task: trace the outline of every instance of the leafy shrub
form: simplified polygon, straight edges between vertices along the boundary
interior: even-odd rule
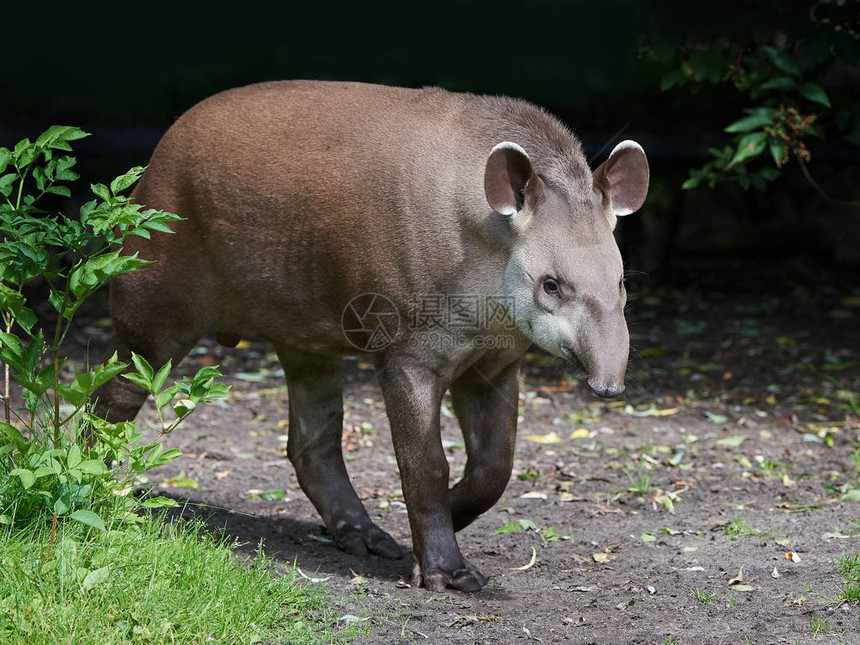
[[[71,126],[53,126],[32,142],[24,139],[12,149],[0,148],[0,359],[4,365],[3,419],[0,423],[0,523],[17,527],[50,520],[54,532],[59,521],[73,520],[102,530],[107,523],[140,523],[139,508],[173,505],[174,501],[161,497],[139,501],[131,494],[136,477],[177,457],[180,451],[164,449],[160,440],[192,412],[197,404],[227,394],[216,367],[204,367],[194,376],[165,388],[171,364],[155,369],[136,354],[130,366],[113,358],[74,374],[61,349],[75,314],[83,303],[114,276],[142,268],[148,262],[136,255],[122,255],[122,243],[128,235],[169,234],[169,224],[179,216],[132,203],[123,193],[141,176],[144,168],[134,168],[109,183],[90,186],[96,198],[84,204],[77,219],[42,211],[37,204],[47,195],[71,196],[70,183],[78,179],[70,143],[88,134]],[[154,440],[146,442],[133,422],[109,423],[95,415],[93,401],[99,387],[116,377],[124,377],[143,387],[154,396],[162,429]],[[41,322],[25,292],[25,286],[41,277],[57,321]],[[10,386],[13,379],[19,387],[22,401],[19,407],[13,406]]]
[[[857,65],[860,60],[860,33],[856,21],[856,10],[838,3],[809,2],[805,8],[785,7],[781,9],[771,2],[752,2],[743,22],[736,21],[735,26],[717,25],[703,33],[689,34],[682,41],[655,40],[644,49],[663,71],[661,86],[662,91],[683,89],[696,96],[708,86],[722,88],[722,97],[742,100],[747,106],[723,130],[731,136],[729,145],[707,150],[711,158],[702,168],[693,169],[682,187],[687,190],[704,184],[712,188],[721,182],[734,181],[744,188],[764,189],[767,183],[779,177],[783,168],[795,159],[806,179],[827,201],[860,207],[860,201],[837,199],[827,194],[813,177],[808,165],[811,160],[810,142],[825,138],[853,146],[860,146],[860,86],[857,82]]]

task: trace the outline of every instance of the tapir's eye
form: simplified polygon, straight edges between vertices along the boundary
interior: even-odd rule
[[[544,279],[543,285],[544,291],[549,295],[557,297],[561,295],[560,288],[558,281],[550,277]]]

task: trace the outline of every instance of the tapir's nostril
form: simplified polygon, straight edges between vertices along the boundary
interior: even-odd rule
[[[613,398],[618,396],[623,393],[625,388],[624,384],[600,384],[591,379],[589,379],[588,383],[594,393],[603,398]]]

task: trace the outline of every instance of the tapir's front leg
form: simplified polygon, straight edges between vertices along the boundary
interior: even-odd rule
[[[486,582],[485,578],[463,558],[455,538],[449,501],[449,469],[442,445],[440,433],[440,405],[445,386],[437,374],[410,357],[377,356],[383,391],[412,534],[414,561],[413,584],[435,591],[441,591],[448,587],[467,592],[479,590]]]

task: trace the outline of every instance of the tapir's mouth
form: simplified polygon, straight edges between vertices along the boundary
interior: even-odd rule
[[[623,383],[602,383],[591,374],[587,367],[569,347],[563,346],[561,351],[566,362],[566,370],[571,376],[578,377],[588,377],[588,384],[594,393],[603,398],[614,398],[618,396],[623,392],[625,388]]]
[[[570,347],[562,346],[562,358],[564,358],[566,371],[572,375],[577,376],[585,376],[589,374],[587,368]]]

